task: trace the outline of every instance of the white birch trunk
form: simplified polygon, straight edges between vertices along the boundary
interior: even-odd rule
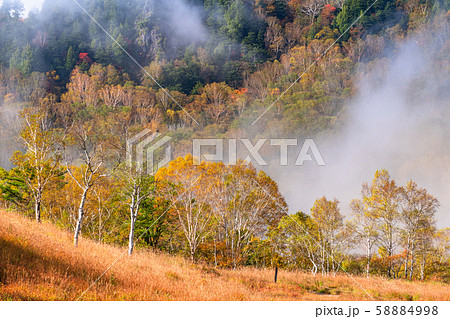
[[[74,246],[77,246],[78,244],[79,235],[81,231],[82,224],[84,216],[84,207],[86,202],[88,190],[90,190],[87,188],[83,190],[83,192],[79,207],[78,214],[78,218],[75,231],[74,238]]]
[[[35,217],[37,222],[40,223],[41,223],[41,212],[42,198],[42,194],[39,190],[37,194],[36,193],[35,206]]]
[[[132,214],[132,215],[130,227],[129,241],[128,254],[129,256],[132,255],[134,247],[134,237],[136,218],[136,214],[135,216],[133,211]]]

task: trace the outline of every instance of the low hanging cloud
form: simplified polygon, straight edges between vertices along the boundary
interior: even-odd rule
[[[180,39],[184,39],[190,43],[197,43],[207,40],[208,32],[203,24],[202,17],[202,12],[199,7],[190,4],[183,0],[174,0],[172,1],[158,1],[157,5],[160,5],[163,10],[169,24],[171,25],[174,32],[173,36]]]
[[[371,70],[359,70],[358,93],[346,111],[346,122],[338,134],[315,140],[326,162],[326,166],[307,165],[300,167],[273,168],[268,170],[276,178],[292,212],[300,210],[308,213],[316,199],[325,196],[340,199],[342,211],[348,215],[350,200],[360,197],[361,185],[372,180],[376,170],[382,168],[387,169],[398,184],[403,185],[411,179],[426,189],[440,200],[441,206],[437,214],[438,226],[450,226],[450,92],[450,81],[448,65],[449,47],[447,30],[443,29],[437,31],[425,30],[422,34],[406,40],[390,57],[371,66]]]

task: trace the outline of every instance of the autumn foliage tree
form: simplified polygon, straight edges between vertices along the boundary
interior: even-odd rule
[[[298,211],[297,213],[289,216],[284,216],[276,227],[270,232],[269,237],[276,254],[282,257],[283,264],[290,269],[303,269],[310,272],[315,276],[321,267],[321,248],[319,242],[318,226],[309,215]]]
[[[135,244],[135,226],[141,209],[144,202],[154,197],[154,194],[156,190],[156,184],[154,180],[153,176],[147,175],[140,172],[133,172],[130,174],[125,175],[126,177],[125,197],[127,198],[126,202],[128,203],[130,215],[130,228],[128,246],[128,255],[132,255]]]
[[[212,192],[211,204],[214,216],[217,222],[217,238],[225,242],[233,269],[236,268],[240,262],[245,257],[244,253],[252,238],[263,238],[269,229],[275,227],[286,212],[287,206],[284,200],[278,191],[278,187],[274,181],[268,176],[262,172],[258,173],[252,165],[241,161],[234,166],[222,167]]]
[[[427,259],[426,254],[431,251],[433,237],[435,230],[435,215],[436,211],[439,206],[439,201],[424,189],[418,187],[418,185],[412,181],[409,181],[406,186],[402,188],[401,193],[403,201],[401,216],[404,226],[402,232],[403,245],[405,249],[404,275],[407,279],[409,271],[409,278],[412,279],[415,267],[416,254],[421,254],[421,278],[423,279],[424,275],[423,271]],[[408,260],[409,262],[409,270],[408,267]]]
[[[419,278],[423,279],[426,266],[430,259],[430,254],[433,249],[433,239],[436,235],[435,214],[440,202],[425,190],[412,181],[408,182],[406,186],[397,186],[386,170],[377,170],[371,184],[364,184],[362,188],[362,200],[353,200],[351,204],[354,219],[352,225],[355,240],[359,247],[364,248],[366,252],[366,274],[369,276],[374,247],[379,247],[380,258],[376,257],[377,263],[385,265],[388,277],[398,276],[403,263],[403,277],[412,279],[417,268],[420,273]]]
[[[232,100],[231,98],[233,89],[225,83],[213,83],[207,85],[201,89],[201,93],[200,97],[205,105],[204,106],[204,110],[209,120],[214,123],[218,123],[222,122],[226,119],[228,114],[232,113],[233,109],[231,104]]]
[[[181,157],[173,161],[165,168],[160,169],[156,176],[157,180],[167,180],[173,184],[167,191],[167,195],[171,202],[188,245],[190,257],[193,261],[201,241],[205,239],[207,235],[212,233],[215,243],[214,250],[218,249],[218,243],[223,242],[226,249],[225,253],[228,257],[232,267],[237,267],[245,257],[245,248],[249,245],[251,238],[262,238],[269,228],[276,226],[287,208],[283,198],[279,193],[277,185],[263,172],[258,173],[254,167],[241,161],[235,166],[226,166],[222,163],[204,162],[199,163],[190,155],[183,158]]]
[[[318,243],[320,248],[321,262],[320,266],[323,273],[329,273],[331,269],[335,272],[339,268],[340,264],[338,257],[339,251],[339,244],[345,240],[342,238],[343,218],[344,218],[340,211],[338,206],[339,202],[335,199],[332,201],[326,199],[326,197],[322,197],[321,199],[316,200],[311,210],[311,215],[318,227]]]
[[[192,261],[194,261],[199,244],[206,234],[208,224],[211,218],[211,210],[208,204],[209,191],[211,186],[208,182],[208,169],[210,164],[205,162],[200,165],[194,165],[194,160],[191,155],[184,158],[181,157],[173,161],[166,167],[158,171],[156,176],[157,180],[165,179],[171,182],[173,186],[169,188],[167,195],[178,217],[179,224],[182,229],[188,245],[189,254]]]
[[[351,228],[354,232],[354,239],[357,247],[364,249],[366,261],[366,276],[369,276],[370,272],[371,262],[373,254],[373,249],[378,240],[379,232],[378,228],[377,217],[367,204],[369,203],[359,200],[353,200],[350,205],[352,211],[352,215],[354,219],[352,221]]]
[[[81,192],[78,209],[78,216],[74,234],[74,245],[77,246],[80,233],[85,215],[85,208],[87,197],[94,186],[109,174],[105,170],[107,149],[104,144],[105,142],[95,129],[92,123],[77,123],[72,128],[68,137],[67,143],[72,146],[78,156],[75,160],[81,160],[81,165],[74,168],[70,166],[66,157],[66,168],[68,173],[75,183],[80,188]]]
[[[20,134],[23,143],[26,150],[24,153],[20,152],[16,152],[13,157],[13,162],[17,167],[17,171],[24,180],[34,200],[34,208],[36,221],[41,223],[42,200],[44,191],[48,185],[54,179],[61,175],[62,171],[60,167],[61,154],[59,149],[62,135],[55,130],[51,129],[45,115],[34,110],[27,110],[22,113],[22,117],[24,126]]]
[[[363,184],[363,200],[374,214],[375,214],[378,222],[379,235],[379,239],[381,246],[386,252],[388,258],[393,256],[400,243],[400,221],[401,223],[400,206],[401,200],[399,188],[386,170],[377,170],[371,184]],[[393,265],[390,263],[388,270],[388,275],[389,277],[393,276]]]

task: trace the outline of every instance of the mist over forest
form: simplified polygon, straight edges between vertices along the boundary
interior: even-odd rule
[[[412,178],[440,199],[441,206],[437,215],[439,224],[445,227],[450,221],[449,213],[450,203],[446,194],[450,191],[449,166],[449,150],[447,146],[450,132],[449,103],[450,83],[448,69],[441,67],[448,52],[448,29],[433,29],[427,25],[421,34],[407,37],[385,58],[369,66],[361,67],[355,71],[358,82],[356,95],[347,101],[346,108],[341,116],[342,123],[330,133],[326,132],[317,139],[319,147],[327,164],[324,168],[311,164],[306,170],[302,167],[287,168],[278,172],[276,167],[273,172],[274,176],[279,173],[280,186],[293,210],[307,210],[322,193],[331,198],[335,197],[342,200],[344,205],[348,205],[353,197],[357,197],[360,191],[360,186],[371,179],[372,172],[379,168],[385,168],[404,184]]]

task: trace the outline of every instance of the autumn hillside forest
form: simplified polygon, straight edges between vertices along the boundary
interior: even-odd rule
[[[0,11],[0,300],[109,300],[448,300],[450,287],[450,149],[447,144],[450,137],[450,4],[448,0],[131,0],[44,0],[41,9],[26,12],[20,0],[3,0]],[[210,156],[194,152],[198,140],[222,142],[224,158],[213,158],[215,143],[201,146]],[[138,142],[150,138],[155,147]],[[102,273],[118,258],[119,262],[106,273]]]

